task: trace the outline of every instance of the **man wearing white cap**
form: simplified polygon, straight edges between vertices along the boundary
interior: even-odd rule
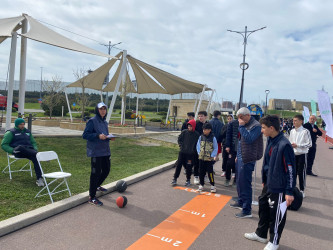
[[[83,139],[87,139],[87,156],[91,158],[91,173],[90,178],[89,199],[89,203],[95,205],[100,206],[104,204],[96,198],[96,191],[100,191],[104,192],[107,191],[105,188],[101,187],[102,184],[107,177],[110,171],[110,156],[111,156],[108,133],[108,123],[106,122],[107,106],[102,102],[98,103],[95,109],[96,115],[87,122],[86,127],[83,133]]]

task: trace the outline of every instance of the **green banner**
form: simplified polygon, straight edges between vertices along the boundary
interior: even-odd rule
[[[315,115],[315,117],[317,112],[316,107],[316,102],[313,100],[311,100],[311,111],[312,115]]]

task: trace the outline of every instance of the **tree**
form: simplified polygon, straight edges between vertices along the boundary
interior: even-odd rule
[[[64,85],[60,76],[55,76],[53,77],[52,78],[52,82],[46,81],[43,84],[44,90],[46,94],[43,101],[44,106],[46,106],[49,111],[49,116],[51,120],[53,112],[55,108],[55,107],[59,105],[63,99],[63,98],[60,97],[63,95]]]
[[[80,84],[81,90],[83,91],[79,94],[76,94],[75,97],[76,101],[80,106],[81,111],[81,115],[82,119],[86,116],[84,114],[85,112],[85,108],[90,105],[89,99],[89,95],[85,93],[85,89],[86,82],[84,78],[84,75],[85,77],[87,71],[83,69],[78,69],[72,73],[74,74],[74,75]]]

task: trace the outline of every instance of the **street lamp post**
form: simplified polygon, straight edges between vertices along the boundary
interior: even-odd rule
[[[121,44],[123,42],[119,42],[115,44],[111,44],[111,41],[109,41],[109,44],[99,44],[107,47],[108,47],[108,53],[110,56],[111,50],[112,48],[117,45]],[[105,83],[106,85],[109,81],[109,73],[108,73],[105,79]],[[106,92],[106,95],[105,104],[108,105],[108,92]],[[110,59],[111,58],[107,59],[110,60]]]
[[[270,92],[270,90],[265,90],[266,96],[266,100],[265,111],[265,115],[267,115],[267,108],[268,110],[267,101],[268,95]]]
[[[242,70],[242,75],[241,86],[239,102],[239,108],[241,107],[243,100],[243,96],[244,80],[244,76],[245,70],[247,70],[249,66],[249,64],[245,62],[246,53],[246,49],[247,41],[248,37],[253,33],[259,30],[266,28],[266,26],[256,30],[250,31],[247,30],[247,26],[245,26],[245,31],[238,31],[228,30],[226,31],[237,33],[243,36],[244,40],[243,44],[244,46],[243,61],[240,65],[240,67]]]

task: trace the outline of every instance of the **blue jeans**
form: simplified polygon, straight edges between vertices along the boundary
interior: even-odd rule
[[[241,158],[240,160],[238,157],[236,166],[237,172],[237,180],[238,204],[243,207],[242,212],[245,214],[251,214],[252,196],[252,172],[254,171],[255,163],[256,162],[251,162],[244,164]]]

